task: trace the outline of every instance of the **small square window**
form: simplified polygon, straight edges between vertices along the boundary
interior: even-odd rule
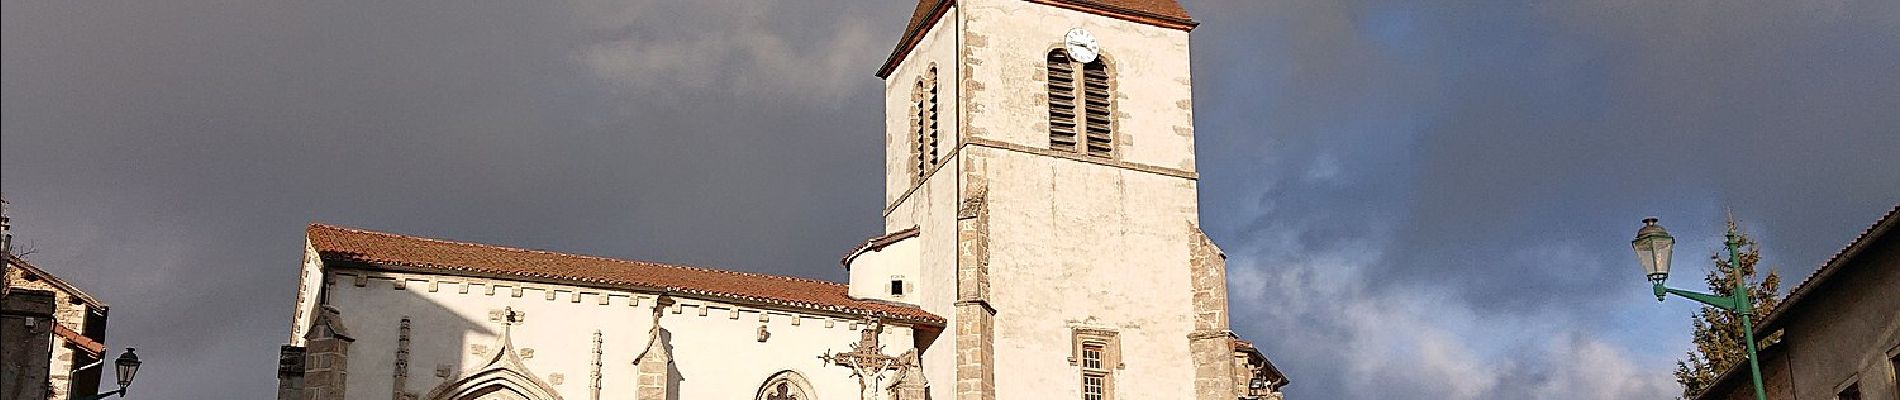
[[[902,280],[892,280],[890,288],[891,294],[893,296],[904,296],[904,285]]]

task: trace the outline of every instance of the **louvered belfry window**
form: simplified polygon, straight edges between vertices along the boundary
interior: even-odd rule
[[[1057,150],[1075,152],[1100,157],[1112,157],[1114,152],[1112,125],[1112,94],[1106,65],[1099,59],[1086,63],[1077,63],[1062,49],[1050,51],[1048,58],[1048,79],[1050,147]]]
[[[913,92],[914,109],[913,138],[914,165],[916,181],[920,182],[940,161],[937,156],[939,145],[938,114],[938,86],[936,80],[936,70],[933,66],[918,80]]]

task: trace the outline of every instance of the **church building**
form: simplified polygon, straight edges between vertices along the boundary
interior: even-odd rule
[[[885,84],[883,235],[840,245],[847,283],[450,241],[321,224],[309,225],[294,316],[280,358],[278,400],[305,400],[893,399],[902,400],[1084,399],[1278,399],[1287,380],[1256,348],[1231,333],[1224,254],[1199,228],[1189,37],[1196,23],[1174,0],[922,0],[877,75]]]

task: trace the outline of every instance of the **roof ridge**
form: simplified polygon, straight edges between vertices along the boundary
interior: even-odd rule
[[[22,257],[10,253],[0,252],[0,257],[4,258],[7,262],[19,267],[25,272],[38,275],[52,285],[60,289],[68,291],[73,295],[90,304],[104,308],[110,308],[108,304],[88,292],[50,272],[33,264]]]
[[[836,282],[809,278],[730,270],[690,265],[664,263],[651,261],[622,259],[599,256],[506,246],[482,243],[458,241],[418,236],[313,222],[309,228],[322,228],[340,230],[363,234],[367,234],[452,245],[485,248],[489,249],[524,253],[588,259],[618,263],[640,264],[651,266],[750,276],[765,278],[774,278],[837,286],[847,286]]]
[[[1881,232],[1883,228],[1892,229],[1892,225],[1900,222],[1900,203],[1896,203],[1871,224],[1860,231],[1841,248],[1830,256],[1788,290],[1776,307],[1760,321],[1756,328],[1759,333],[1764,333],[1777,327],[1785,311],[1803,301],[1808,293],[1823,280],[1828,279],[1844,260],[1843,258],[1857,255],[1869,238]]]
[[[1795,291],[1803,289],[1807,284],[1856,247],[1871,234],[1887,223],[1891,221],[1896,214],[1900,214],[1900,203],[1897,204],[1884,213],[1871,224],[1861,230],[1843,246],[1821,263],[1791,289],[1789,295],[1792,296]]]
[[[1882,226],[1891,221],[1896,214],[1900,214],[1900,203],[1896,203],[1894,207],[1891,208],[1879,218],[1874,223],[1863,229],[1850,241],[1820,265],[1824,267],[1835,262],[1849,250],[1860,244],[1864,239]]]

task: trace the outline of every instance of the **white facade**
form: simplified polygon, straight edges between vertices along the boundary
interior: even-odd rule
[[[336,371],[348,371],[342,394],[326,397],[321,390],[294,390],[306,398],[475,399],[469,380],[501,367],[525,377],[509,384],[535,386],[510,398],[764,399],[770,383],[794,375],[805,399],[881,398],[963,400],[1085,398],[1085,390],[1101,390],[1105,399],[1234,399],[1249,373],[1236,366],[1234,338],[1228,328],[1224,259],[1198,227],[1188,32],[1193,22],[1070,0],[926,1],[914,43],[907,38],[885,71],[886,161],[885,232],[845,257],[851,302],[926,311],[933,322],[870,320],[862,313],[600,284],[346,265],[326,266],[318,248],[309,249],[291,344],[311,351],[299,388],[336,384]],[[1079,28],[1098,38],[1112,103],[1112,155],[1088,154],[1053,147],[1050,139],[1049,53],[1063,48],[1064,35]],[[881,326],[878,352],[910,368],[884,370],[890,378],[872,382],[818,356],[847,350],[872,326]],[[652,379],[654,349],[664,349],[663,382]],[[923,146],[919,128],[934,118],[935,147]],[[337,341],[324,324],[343,326],[353,341]],[[337,351],[346,342],[347,362],[324,362]],[[924,109],[925,87],[934,89],[935,111]],[[1104,388],[1084,389],[1085,376],[1097,378]],[[654,312],[663,295],[675,303]]]
[[[918,227],[921,247],[920,306],[949,320],[960,334],[972,326],[990,326],[968,341],[939,340],[933,346],[987,346],[988,359],[957,360],[967,349],[925,351],[924,364],[932,398],[1082,398],[1075,345],[1077,331],[1107,331],[1115,335],[1121,358],[1109,391],[1123,398],[1223,398],[1196,389],[1196,365],[1190,351],[1191,334],[1226,341],[1224,270],[1210,268],[1218,277],[1218,311],[1196,304],[1192,247],[1200,241],[1194,152],[1188,32],[1087,11],[1022,0],[955,1],[886,79],[887,231]],[[1114,156],[1098,157],[1050,149],[1047,57],[1073,28],[1086,30],[1098,39],[1113,91]],[[935,68],[945,109],[939,119],[947,161],[919,183],[906,174],[914,132],[911,87]],[[1196,329],[1197,313],[1221,313],[1212,327]],[[973,312],[991,312],[994,323],[967,320]],[[983,286],[986,290],[958,298],[959,287]],[[968,382],[991,389],[974,391],[944,382]],[[985,365],[957,371],[974,361]]]

